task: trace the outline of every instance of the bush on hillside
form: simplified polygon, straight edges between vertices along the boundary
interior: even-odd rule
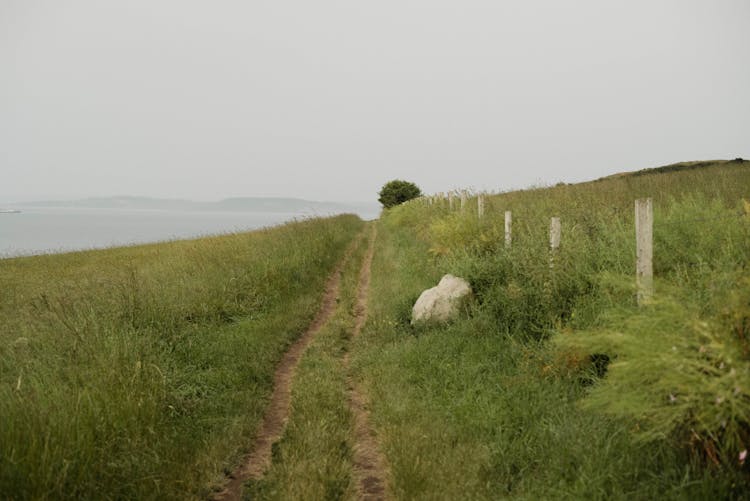
[[[379,202],[386,208],[390,208],[401,204],[407,201],[421,196],[421,191],[417,185],[408,181],[398,180],[392,180],[383,186],[379,193]]]
[[[583,402],[583,406],[628,419],[634,424],[632,430],[641,440],[648,441],[668,438],[692,449],[715,464],[742,465],[750,439],[750,279],[746,278],[737,282],[734,290],[723,297],[726,308],[709,318],[702,317],[699,306],[682,295],[661,300],[653,305],[641,310],[622,309],[610,311],[607,316],[608,328],[559,334],[556,338],[560,353],[569,358],[571,353],[586,354],[605,353],[612,359],[606,377],[597,384]]]

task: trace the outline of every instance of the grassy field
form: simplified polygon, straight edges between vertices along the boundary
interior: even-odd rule
[[[291,411],[283,437],[273,448],[273,464],[263,478],[246,486],[245,499],[356,499],[354,420],[348,392],[350,377],[365,394],[380,447],[386,458],[388,491],[394,499],[744,499],[750,491],[750,464],[745,464],[750,428],[750,161],[682,163],[584,183],[516,191],[487,197],[485,217],[478,219],[476,197],[462,210],[419,199],[385,211],[379,221],[369,294],[369,315],[361,335],[352,338],[359,272],[368,242],[360,237],[344,267],[336,311],[303,355],[292,383]],[[166,244],[0,261],[0,419],[0,498],[165,499],[205,498],[250,443],[270,394],[274,367],[286,347],[304,330],[318,307],[325,279],[364,225],[354,216],[340,216],[246,234]],[[410,325],[411,308],[421,291],[436,284],[445,272],[468,278],[475,298],[459,319],[444,325]],[[633,200],[648,196],[654,198],[655,294],[652,303],[636,305]],[[549,217],[562,218],[562,246],[552,257],[548,248]],[[505,247],[503,212],[513,211],[513,244]]]
[[[318,307],[325,280],[363,223],[353,215],[311,220],[251,233],[126,248],[2,260],[0,269],[0,499],[205,499],[212,484],[220,481],[250,443],[270,393],[274,368],[285,348],[305,329]]]
[[[750,201],[750,163],[714,162],[695,168],[671,168],[591,182],[501,194],[488,198],[485,218],[478,220],[474,198],[463,212],[415,201],[385,212],[381,219],[374,265],[369,320],[354,349],[354,366],[373,400],[373,418],[391,468],[391,490],[396,499],[667,499],[738,499],[747,496],[750,478],[740,455],[750,443],[750,351],[747,346],[750,324],[750,216],[742,198]],[[416,327],[409,325],[410,311],[419,293],[448,272],[469,278],[477,299],[464,318],[444,326]],[[633,218],[634,198],[654,197],[656,302],[643,308],[636,307],[634,287],[635,249]],[[563,240],[553,270],[549,268],[548,228],[550,215],[562,218]],[[505,249],[503,211],[513,210],[513,246]]]

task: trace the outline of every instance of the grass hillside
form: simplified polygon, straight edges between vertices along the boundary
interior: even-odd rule
[[[319,306],[325,280],[363,224],[355,215],[293,223],[267,230],[203,239],[124,248],[0,260],[0,499],[202,499],[247,448],[271,393],[274,369],[286,347],[305,330]]]
[[[397,499],[627,499],[736,499],[746,497],[750,481],[744,455],[750,440],[750,208],[750,162],[711,162],[695,168],[662,169],[579,184],[530,189],[487,197],[485,217],[478,219],[476,198],[470,198],[464,210],[448,208],[448,201],[416,200],[383,213],[373,268],[371,316],[355,348],[355,367],[371,395],[373,418],[391,468],[391,490]],[[463,318],[448,325],[417,327],[410,325],[410,309],[421,291],[436,284],[445,272],[468,278],[477,300]],[[635,299],[634,199],[653,196],[656,291],[653,303],[638,308]],[[548,245],[550,216],[562,218],[562,245],[553,257]],[[504,213],[513,212],[512,247],[504,245]]]
[[[393,499],[744,499],[750,490],[747,449],[750,444],[750,161],[714,161],[677,164],[578,184],[531,189],[486,196],[484,217],[478,218],[478,197],[469,197],[463,208],[444,199],[417,199],[385,211],[365,238],[364,222],[353,216],[311,220],[251,233],[138,247],[0,260],[0,499],[206,499],[251,443],[272,392],[274,369],[288,346],[307,328],[320,304],[325,280],[346,252],[335,304],[289,378],[290,404],[282,437],[270,449],[270,468],[245,484],[244,499],[361,499],[363,482],[382,479]],[[468,279],[475,296],[456,321],[438,325],[410,325],[411,308],[418,296],[448,272]],[[634,199],[653,197],[655,295],[641,305],[636,301]],[[562,221],[562,244],[553,254],[549,246],[549,224],[553,215]],[[379,460],[377,468],[358,459],[365,443]],[[505,211],[513,211],[512,245],[505,244]],[[366,442],[356,432],[366,414]]]
[[[623,176],[636,176],[648,174],[675,172],[683,172],[688,170],[709,168],[716,167],[728,164],[742,164],[746,161],[741,158],[737,158],[733,160],[716,160],[696,161],[680,162],[663,166],[651,168],[647,168],[631,172],[625,172],[616,174],[599,179],[598,181]]]

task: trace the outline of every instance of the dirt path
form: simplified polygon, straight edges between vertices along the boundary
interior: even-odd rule
[[[247,480],[261,478],[270,465],[272,445],[281,438],[290,413],[291,385],[297,365],[306,349],[316,334],[329,319],[336,308],[342,271],[344,266],[361,239],[361,234],[352,243],[344,256],[326,283],[324,297],[319,311],[313,321],[303,335],[293,343],[284,355],[274,375],[274,391],[252,447],[240,466],[231,475],[225,489],[213,497],[213,501],[241,501],[243,485]]]
[[[350,373],[350,368],[349,352],[344,356],[344,363],[348,373],[347,380],[349,391],[349,403],[354,419],[354,473],[359,498],[365,500],[381,500],[389,498],[386,488],[387,464],[380,448],[369,419],[368,400]],[[352,334],[352,338],[357,337],[361,331],[367,316],[367,305],[371,272],[371,265],[374,253],[374,246],[377,228],[373,225],[368,248],[360,274],[355,312],[355,325]]]

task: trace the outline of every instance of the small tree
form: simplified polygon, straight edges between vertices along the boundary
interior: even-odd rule
[[[421,196],[421,191],[418,186],[411,182],[400,180],[392,180],[385,184],[379,192],[379,201],[386,209],[400,204],[407,201]]]

